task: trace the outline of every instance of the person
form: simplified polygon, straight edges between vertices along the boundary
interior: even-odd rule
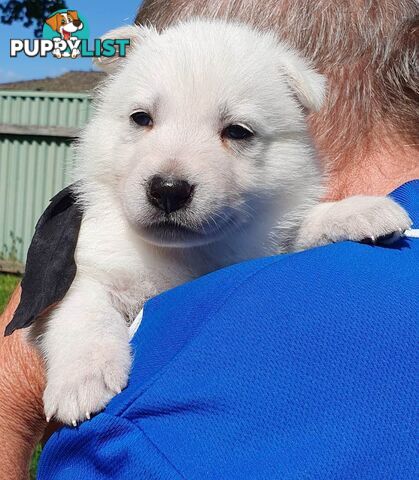
[[[290,256],[268,259],[227,269],[159,297],[146,305],[143,323],[133,341],[136,354],[130,385],[103,413],[74,430],[63,430],[47,444],[39,478],[73,478],[78,474],[93,478],[127,478],[302,478],[410,478],[412,466],[412,359],[413,320],[417,320],[417,241],[413,237],[389,249],[345,243]],[[416,129],[418,105],[415,53],[419,8],[414,0],[376,2],[361,0],[345,7],[329,0],[291,2],[268,0],[262,2],[227,0],[206,1],[158,0],[144,2],[136,21],[149,21],[160,27],[190,15],[225,16],[246,21],[257,26],[275,28],[281,37],[305,54],[328,79],[329,91],[326,107],[310,117],[313,138],[330,175],[327,199],[337,199],[356,194],[387,194],[419,176]],[[0,341],[0,439],[4,439],[0,457],[6,479],[23,478],[31,449],[47,428],[42,411],[43,372],[39,356],[25,344],[21,333]],[[408,183],[394,194],[411,215],[417,229],[418,183]],[[0,322],[6,326],[20,296],[17,291]],[[207,319],[202,313],[212,305],[215,311]]]

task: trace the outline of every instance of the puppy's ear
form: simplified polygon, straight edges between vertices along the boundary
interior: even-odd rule
[[[55,31],[58,31],[59,25],[59,15],[61,14],[55,14],[54,16],[47,18],[45,22]]]
[[[78,11],[74,10],[69,10],[68,9],[67,14],[70,15],[73,20],[77,20],[79,19],[78,15]]]
[[[318,111],[322,107],[326,90],[326,81],[324,76],[316,72],[305,59],[302,58],[295,53],[287,49],[286,53],[281,55],[280,66],[281,70],[286,74],[287,80],[293,92],[303,107],[311,111]]]
[[[114,40],[125,39],[130,41],[129,45],[126,48],[126,57],[130,54],[135,45],[139,44],[140,40],[144,38],[151,29],[135,25],[122,27],[112,30],[101,37],[101,41],[108,39]],[[125,57],[119,56],[118,47],[116,47],[117,51],[117,55],[110,57],[105,57],[105,56],[94,58],[94,64],[100,69],[108,73],[112,73],[118,69],[123,63]]]

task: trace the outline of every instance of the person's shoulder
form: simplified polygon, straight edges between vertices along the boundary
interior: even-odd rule
[[[239,294],[236,298],[239,302],[241,297],[252,294],[255,299],[263,289],[269,289],[274,304],[280,290],[282,301],[287,301],[288,305],[302,301],[311,302],[321,296],[323,304],[336,305],[337,300],[342,304],[351,304],[356,300],[358,306],[370,302],[372,297],[376,297],[383,306],[395,296],[403,295],[407,297],[406,303],[409,303],[409,294],[419,287],[419,279],[417,275],[417,267],[419,259],[419,241],[415,239],[403,239],[390,246],[378,246],[349,242],[343,242],[288,255],[274,257],[266,264],[260,264],[257,260],[253,265],[254,271],[252,276],[244,279],[237,270],[237,282]]]
[[[337,243],[292,254],[287,254],[253,260],[245,262],[222,269],[179,287],[156,298],[155,302],[160,302],[162,298],[178,298],[187,297],[188,304],[197,301],[196,297],[209,297],[212,304],[217,297],[223,298],[233,291],[238,291],[249,282],[255,284],[259,282],[268,286],[271,281],[276,285],[281,284],[285,289],[290,282],[297,280],[306,286],[323,284],[331,285],[345,278],[349,278],[354,288],[361,277],[367,276],[383,282],[385,278],[396,278],[401,282],[403,278],[407,281],[411,281],[419,256],[419,249],[418,240],[403,239],[390,246],[371,245],[349,242]]]
[[[313,270],[319,275],[325,274],[329,277],[338,276],[345,274],[357,276],[363,273],[373,274],[375,271],[382,274],[386,270],[405,268],[409,269],[413,261],[419,259],[419,246],[417,240],[403,238],[390,245],[375,245],[351,242],[342,242],[283,256],[277,257],[277,261],[273,263],[272,269],[286,271],[290,276],[299,275],[301,270],[308,274]]]
[[[407,241],[396,247],[388,248],[345,242],[297,253],[264,258],[237,264],[210,274],[159,295],[145,304],[142,322],[132,341],[134,353],[134,365],[135,377],[143,380],[145,389],[188,345],[195,345],[193,356],[216,348],[209,339],[225,331],[235,338],[253,337],[265,341],[258,328],[264,324],[268,330],[281,332],[286,337],[288,331],[296,326],[311,338],[310,332],[316,332],[321,337],[331,329],[352,329],[356,332],[378,331],[393,332],[396,318],[398,330],[409,329],[417,314],[417,291],[419,287],[419,280],[415,271],[417,267],[418,243]],[[109,412],[121,411],[125,394],[115,405],[108,408]]]
[[[375,246],[350,242],[343,242],[292,254],[279,255],[245,262],[222,269],[164,293],[146,303],[143,315],[153,318],[153,332],[161,333],[170,330],[169,323],[175,331],[182,327],[181,338],[195,333],[205,318],[212,316],[214,312],[231,311],[231,304],[240,305],[242,309],[264,315],[267,310],[275,309],[278,315],[286,311],[297,317],[307,316],[307,310],[301,311],[301,305],[309,305],[311,312],[327,312],[331,315],[338,313],[345,318],[366,310],[368,305],[374,305],[375,313],[387,308],[387,304],[405,304],[404,308],[414,311],[415,293],[419,287],[419,279],[417,275],[417,266],[419,258],[419,240],[404,239],[389,247]],[[187,318],[187,323],[178,320]],[[160,324],[162,329],[155,328]]]
[[[349,282],[350,291],[362,284],[362,279],[368,278],[377,285],[386,285],[389,289],[396,281],[398,285],[412,283],[419,256],[418,240],[404,239],[390,246],[376,246],[351,242],[337,243],[292,254],[287,254],[253,260],[234,265],[212,273],[164,293],[151,301],[149,305],[159,305],[166,304],[168,308],[191,307],[195,310],[197,303],[212,306],[235,292],[239,294],[246,284],[252,284],[257,295],[258,286],[270,289],[274,286],[287,289],[292,293],[291,285],[296,282],[306,287],[308,291],[312,288],[333,288],[345,279]],[[371,284],[370,289],[376,288]]]

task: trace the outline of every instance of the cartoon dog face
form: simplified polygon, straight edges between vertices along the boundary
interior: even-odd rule
[[[64,40],[69,40],[74,32],[82,30],[84,26],[82,21],[78,18],[78,11],[68,10],[66,11],[68,12],[58,13],[53,16],[48,18],[46,22],[53,30],[59,33]]]

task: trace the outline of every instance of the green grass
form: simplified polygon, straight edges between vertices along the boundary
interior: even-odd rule
[[[20,277],[14,275],[0,274],[0,314],[2,313],[6,306],[12,293],[17,285],[20,281]]]
[[[32,480],[36,480],[36,476],[37,468],[38,463],[41,452],[42,449],[40,443],[36,448],[31,461],[30,470],[30,479]]]

